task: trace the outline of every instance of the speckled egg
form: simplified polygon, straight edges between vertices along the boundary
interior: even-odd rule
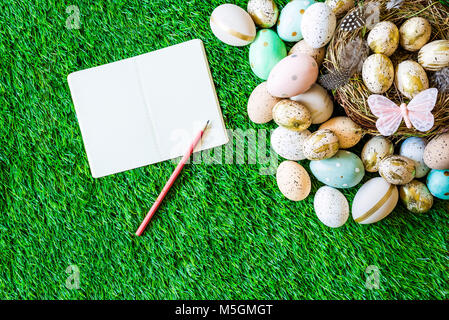
[[[302,39],[303,37],[301,30],[301,23],[303,19],[304,14],[306,10],[315,1],[309,0],[295,0],[288,3],[282,10],[279,19],[277,27],[277,31],[281,39],[282,39],[288,42],[296,42]]]
[[[327,186],[322,186],[316,193],[314,199],[314,209],[317,216],[320,221],[327,226],[333,228],[337,228],[343,226],[346,222],[349,216],[349,205],[347,200],[343,194],[338,190],[334,188]]]
[[[432,195],[440,199],[445,200],[449,200],[449,170],[436,170],[432,169],[428,175],[427,180],[427,186]]]
[[[445,170],[449,169],[449,133],[444,133],[432,139],[427,145],[424,151],[423,158],[424,161],[427,166],[432,169]]]
[[[379,54],[383,54],[387,56],[391,56],[395,52],[398,47],[399,43],[399,31],[396,25],[389,21],[383,21],[376,24],[369,34],[367,40],[369,46],[373,52]]]
[[[362,73],[362,77],[365,84],[368,89],[373,93],[380,94],[386,92],[390,88],[393,83],[394,79],[394,69],[393,65],[391,61],[386,55],[380,54],[373,54],[367,58],[363,64]]]
[[[247,108],[248,115],[251,120],[255,123],[260,124],[266,123],[272,120],[272,110],[275,105],[280,101],[280,99],[272,96],[268,93],[267,88],[267,83],[263,82],[254,89],[249,98]]]
[[[293,161],[284,161],[278,166],[276,177],[278,186],[281,192],[284,196],[290,200],[295,201],[300,201],[304,199],[309,195],[311,188],[311,182],[310,177],[306,170],[299,164]]]
[[[362,179],[365,173],[363,164],[359,157],[353,153],[345,150],[339,150],[332,158],[321,160],[314,160],[310,162],[310,169],[314,176],[321,182],[327,185],[337,188],[351,188],[358,184]]]
[[[395,185],[403,185],[408,183],[414,179],[416,172],[415,165],[414,161],[410,159],[403,156],[397,155],[392,155],[385,158],[380,162],[379,167],[379,174],[388,182]]]
[[[263,29],[258,31],[257,35],[254,41],[250,46],[249,53],[249,60],[252,71],[261,79],[266,80],[274,66],[280,61],[287,56],[287,51],[284,43],[272,29]]]
[[[321,66],[325,56],[325,48],[319,48],[317,49],[310,46],[303,40],[297,42],[290,50],[288,54],[289,55],[299,53],[308,55],[315,59],[316,63],[317,62],[318,66]]]
[[[418,61],[424,69],[431,71],[438,71],[444,68],[449,66],[449,40],[437,40],[427,44],[421,48],[418,54]]]
[[[377,177],[369,180],[359,189],[354,198],[352,205],[352,216],[355,221],[361,224],[369,224],[377,222],[383,219],[393,211],[397,204],[399,196],[397,186],[390,184],[381,177]]]
[[[214,9],[210,18],[210,26],[213,33],[218,39],[227,44],[233,46],[244,46],[252,42],[256,35],[256,27],[251,17],[245,10],[234,4],[223,4]]]
[[[354,8],[355,4],[355,0],[326,0],[325,3],[326,4],[330,7],[336,16],[338,18],[339,18],[345,15],[350,9]]]
[[[267,88],[271,95],[283,98],[292,97],[303,93],[310,89],[317,79],[318,75],[318,66],[315,60],[309,56],[304,54],[293,54],[282,59],[271,71],[267,81]]]
[[[405,96],[410,99],[414,97],[420,92],[429,88],[429,83],[427,75],[424,69],[417,62],[410,60],[406,60],[397,65],[396,70],[395,83],[398,90]]]
[[[320,124],[328,120],[331,116],[333,112],[334,108],[333,102],[329,94],[324,88],[319,85],[315,83],[309,90],[304,93],[290,98],[291,100],[296,101],[306,106],[311,113],[312,119],[312,124]]]
[[[392,142],[386,138],[382,136],[375,136],[368,141],[364,146],[361,153],[361,158],[364,165],[366,171],[371,172],[377,172],[378,170],[380,161],[394,153],[394,146]]]
[[[279,11],[275,1],[271,0],[249,0],[247,6],[247,10],[249,14],[257,26],[264,28],[270,28],[276,24],[279,15]]]
[[[288,99],[284,99],[277,103],[273,109],[273,120],[279,125],[291,130],[298,131],[302,131],[310,127],[312,123],[311,113],[309,111],[305,106],[297,102]]]
[[[399,30],[400,38],[400,43],[403,48],[407,50],[412,52],[417,51],[423,47],[429,40],[431,36],[431,26],[429,22],[425,18],[419,17],[414,17],[405,21],[402,25]]]
[[[409,158],[415,162],[416,173],[415,178],[421,178],[427,175],[430,170],[428,166],[424,163],[423,156],[424,152],[427,142],[425,139],[418,137],[409,137],[403,141],[400,148],[399,155]]]
[[[335,133],[339,139],[340,148],[345,149],[350,148],[354,146],[362,139],[363,133],[361,127],[354,122],[348,117],[340,116],[331,119],[321,125],[318,129],[329,129]]]
[[[300,132],[290,130],[280,126],[273,131],[271,137],[271,146],[275,152],[285,159],[298,161],[299,160],[304,160],[305,158],[303,151],[303,144],[306,138],[312,134],[309,130],[305,130]]]
[[[428,211],[432,208],[433,202],[433,197],[425,184],[417,180],[413,180],[405,185],[400,186],[399,191],[399,195],[402,202],[408,210],[414,213],[424,213]]]
[[[304,155],[307,159],[312,160],[321,160],[330,158],[334,156],[338,152],[339,148],[339,142],[338,138],[331,130],[327,129],[322,129],[324,130],[319,130],[313,133],[304,141],[303,150]]]
[[[301,24],[301,28],[304,39],[311,47],[316,48],[321,48],[327,45],[332,37],[335,31],[336,27],[336,17],[334,13],[330,7],[324,3],[316,3],[309,6],[304,14]]]

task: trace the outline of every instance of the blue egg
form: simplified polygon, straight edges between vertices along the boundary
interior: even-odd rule
[[[301,26],[302,18],[306,9],[311,5],[316,2],[312,0],[295,0],[290,2],[282,9],[278,22],[277,31],[280,38],[285,41],[290,42],[297,42],[304,38],[302,37]]]
[[[361,160],[358,156],[351,152],[340,149],[334,157],[327,159],[310,162],[310,168],[314,176],[321,182],[332,187],[339,188],[350,188],[360,183],[365,173],[364,166]]]
[[[438,170],[432,169],[428,175],[427,180],[427,186],[432,195],[440,199],[449,200],[449,170]]]
[[[401,145],[399,154],[408,158],[414,160],[416,169],[416,178],[421,178],[425,176],[431,170],[424,162],[423,158],[424,150],[427,144],[427,142],[425,139],[417,137],[410,137],[405,139]]]

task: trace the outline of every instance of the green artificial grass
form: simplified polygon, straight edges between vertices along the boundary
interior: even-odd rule
[[[400,204],[388,218],[374,225],[359,225],[350,218],[345,226],[332,230],[319,222],[313,210],[313,194],[322,184],[313,178],[312,195],[302,202],[292,202],[283,197],[277,187],[275,176],[259,175],[259,164],[188,165],[141,238],[134,237],[134,232],[175,167],[174,162],[165,162],[98,179],[91,176],[66,78],[69,73],[144,53],[195,38],[204,41],[226,125],[230,129],[274,129],[276,124],[256,125],[249,121],[246,112],[247,99],[253,88],[261,82],[251,71],[248,62],[248,48],[230,47],[218,41],[209,30],[209,16],[213,9],[225,1],[180,0],[158,1],[75,1],[38,0],[33,3],[25,1],[0,4],[0,170],[0,299],[447,299],[449,294],[448,275],[448,203],[437,200],[432,211],[421,215],[409,213]],[[81,16],[81,29],[66,29],[67,5],[78,5]],[[80,271],[80,289],[66,289],[66,267],[76,264]],[[379,289],[368,290],[365,285],[368,275],[365,271],[372,264],[380,269]],[[343,191],[350,203],[358,188]],[[246,1],[231,1],[245,8]],[[286,0],[277,2],[285,6]],[[343,112],[336,107],[336,114]]]

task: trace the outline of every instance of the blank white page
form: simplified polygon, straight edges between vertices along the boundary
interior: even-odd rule
[[[202,144],[197,150],[202,150],[219,146],[228,142],[226,130],[208,65],[202,40],[192,40],[177,45],[135,57],[70,74],[68,80],[86,151],[93,177],[99,177],[177,157],[183,155],[196,133],[210,120],[211,124],[203,139]]]

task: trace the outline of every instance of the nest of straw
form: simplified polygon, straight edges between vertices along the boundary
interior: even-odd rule
[[[405,0],[399,9],[386,10],[386,1],[379,1],[381,5],[380,21],[390,21],[396,24],[399,28],[405,20],[417,16],[426,18],[432,26],[432,33],[430,41],[442,39],[449,39],[449,9],[438,1],[424,0]],[[351,79],[349,83],[338,89],[334,94],[337,101],[345,110],[347,115],[364,129],[365,133],[379,135],[376,126],[377,117],[372,114],[367,103],[367,99],[371,94],[363,82],[361,74],[356,74]],[[427,132],[419,132],[413,128],[408,129],[403,122],[393,137],[400,139],[409,136],[431,137],[447,130],[449,122],[449,94],[444,94],[440,92],[437,103],[433,111],[435,119],[434,127]],[[350,32],[345,32],[338,28],[327,50],[325,68],[330,71],[339,69],[338,58],[345,44],[356,37],[362,37],[366,39],[369,31],[364,28]],[[417,52],[413,53],[406,51],[399,46],[397,50],[390,58],[395,66],[402,61],[409,59],[417,61]],[[403,102],[409,102],[396,88],[394,83],[384,95],[399,105]],[[432,72],[427,71],[430,81]]]

